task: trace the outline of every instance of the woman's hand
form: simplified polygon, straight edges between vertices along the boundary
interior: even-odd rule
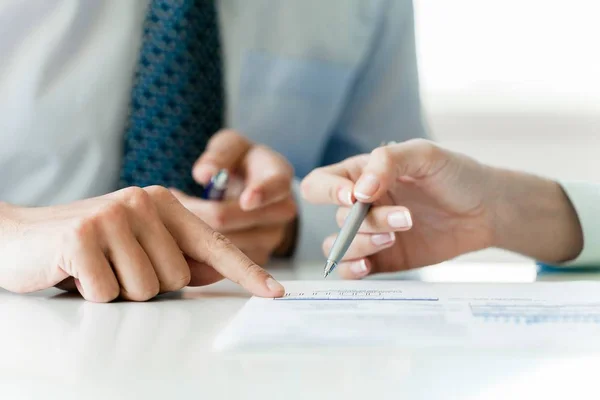
[[[356,156],[340,163],[313,171],[302,183],[303,196],[314,203],[332,203],[340,205],[337,215],[338,225],[342,225],[354,200],[374,203],[338,270],[342,276],[348,278],[360,278],[375,272],[389,272],[435,264],[466,253],[491,247],[500,247],[528,255],[544,261],[557,262],[574,258],[582,249],[582,234],[577,217],[567,197],[556,182],[529,175],[486,166],[466,156],[442,148],[426,140],[413,140],[403,143],[377,148],[369,155]],[[325,240],[323,250],[327,255],[335,238],[334,234]]]

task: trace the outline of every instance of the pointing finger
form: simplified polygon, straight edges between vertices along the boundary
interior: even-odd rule
[[[156,201],[157,208],[168,230],[173,236],[180,248],[186,256],[200,263],[204,263],[210,266],[223,276],[239,284],[254,295],[265,297],[281,297],[284,293],[284,288],[265,271],[253,262],[224,236],[220,233],[215,231],[183,206],[173,195],[169,190],[162,188],[155,188],[153,197]]]
[[[313,203],[320,204],[334,204],[338,205],[351,206],[353,202],[352,192],[353,182],[346,178],[330,173],[326,168],[318,168],[313,171],[302,181],[301,188],[302,196],[307,200]]]

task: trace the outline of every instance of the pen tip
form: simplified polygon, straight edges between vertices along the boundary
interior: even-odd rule
[[[324,271],[324,278],[327,278],[328,276],[333,270],[336,266],[336,263],[330,260],[327,260]]]

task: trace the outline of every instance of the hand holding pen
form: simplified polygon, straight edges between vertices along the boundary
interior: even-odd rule
[[[205,188],[205,194],[200,199],[175,190],[176,197],[190,210],[205,221],[214,229],[222,233],[256,262],[262,265],[284,241],[288,226],[296,217],[296,206],[290,190],[294,171],[283,157],[266,147],[257,145],[231,130],[224,130],[213,135],[204,153],[200,155],[193,168],[192,174],[197,183]]]
[[[337,267],[338,263],[342,260],[360,228],[372,205],[369,201],[370,197],[367,193],[372,191],[374,182],[369,176],[363,180],[362,184],[365,190],[361,190],[360,181],[355,188],[353,195],[358,201],[355,202],[345,220],[339,233],[335,239],[328,254],[324,270],[324,279]],[[393,141],[387,144],[390,145],[395,143]],[[386,146],[383,142],[381,146]],[[410,219],[410,214],[407,215]],[[349,196],[351,200],[352,195]]]
[[[203,191],[202,198],[206,200],[219,201],[223,200],[225,196],[227,190],[227,186],[229,181],[229,174],[226,169],[222,169],[213,176],[211,178],[207,185],[205,186]]]
[[[452,151],[426,140],[411,140],[405,142],[376,148],[372,153],[350,158],[337,164],[315,170],[302,182],[303,196],[314,203],[332,203],[340,206],[336,217],[342,231],[335,246],[336,235],[326,238],[323,251],[337,267],[338,273],[344,278],[359,279],[373,273],[394,272],[441,263],[464,254],[488,248],[500,248],[554,265],[575,259],[583,250],[583,232],[576,210],[559,182],[522,172],[485,165],[465,155]],[[361,203],[372,204],[363,219],[365,206],[352,204],[350,192]],[[354,238],[347,250],[345,245],[351,237],[356,225],[360,225]]]
[[[397,176],[403,170],[398,168],[394,150],[404,145],[391,143],[376,148],[372,153],[350,158],[337,164],[317,169],[307,176],[302,183],[302,194],[308,200],[315,203],[332,203],[340,205],[336,218],[341,229],[339,233],[326,238],[323,248],[327,259],[324,275],[328,276],[337,266],[343,278],[361,278],[376,270],[380,270],[379,259],[384,257],[387,265],[399,251],[394,247],[398,243],[396,233],[404,232],[398,235],[405,235],[412,226],[412,217],[409,210],[402,201],[400,180],[412,178]],[[394,265],[403,265],[403,260],[396,259]],[[416,160],[405,160],[411,162]]]

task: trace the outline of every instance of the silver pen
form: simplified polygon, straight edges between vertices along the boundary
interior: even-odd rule
[[[363,203],[357,200],[352,207],[350,212],[343,225],[329,253],[325,267],[324,274],[324,279],[335,269],[337,265],[342,259],[354,239],[359,228],[371,207],[371,203]]]
[[[337,265],[342,259],[355,237],[360,227],[371,207],[371,203],[364,203],[357,200],[352,207],[350,212],[345,221],[328,255],[324,271],[324,279],[337,267]],[[395,144],[395,142],[388,142],[387,144]],[[383,147],[386,143],[382,143]]]

